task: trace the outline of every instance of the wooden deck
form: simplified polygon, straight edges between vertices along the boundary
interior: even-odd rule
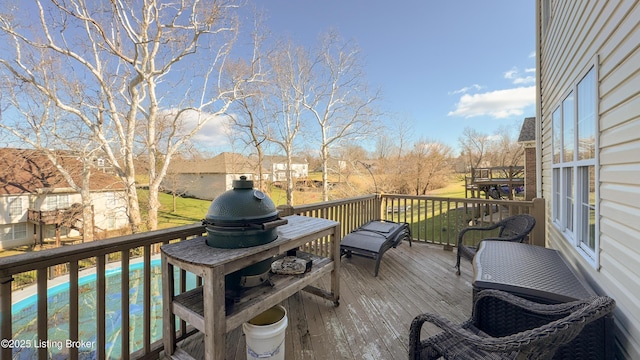
[[[341,270],[341,293],[340,306],[334,307],[331,302],[301,291],[282,303],[288,313],[288,324],[285,343],[285,359],[407,359],[408,354],[408,335],[410,323],[415,316],[424,312],[439,313],[455,322],[461,322],[470,316],[472,289],[471,285],[472,269],[470,262],[463,261],[461,277],[455,276],[455,252],[444,251],[441,246],[414,242],[412,248],[405,242],[397,248],[388,250],[383,256],[378,277],[373,276],[374,260],[355,256],[349,259],[343,258]],[[245,340],[240,327],[227,334],[227,353],[230,359],[245,359]],[[183,341],[182,348],[199,360],[203,357],[202,336],[197,334]],[[324,288],[329,287],[329,276],[318,285]]]

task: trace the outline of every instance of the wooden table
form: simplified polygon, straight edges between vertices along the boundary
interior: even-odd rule
[[[332,301],[336,307],[339,303],[340,225],[337,221],[299,216],[288,216],[288,224],[278,227],[278,238],[270,243],[249,248],[233,249],[214,248],[206,245],[206,237],[201,237],[161,246],[163,293],[163,338],[165,353],[175,359],[181,359],[190,357],[187,353],[176,347],[176,331],[175,327],[176,315],[204,334],[205,359],[225,360],[225,337],[228,332],[299,291],[304,290]],[[229,274],[255,263],[284,253],[307,243],[327,236],[331,245],[331,255],[327,257],[314,257],[312,269],[303,275],[272,275],[271,280],[274,286],[263,286],[247,289],[228,315],[225,311],[225,275]],[[175,296],[174,266],[192,273],[202,278],[202,286]],[[309,285],[329,273],[331,274],[331,287],[329,292]]]

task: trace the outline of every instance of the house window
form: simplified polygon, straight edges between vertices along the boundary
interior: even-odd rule
[[[10,216],[14,217],[17,216],[22,216],[23,214],[22,198],[20,197],[11,197],[8,199],[9,205],[9,212]]]
[[[596,264],[597,258],[598,239],[596,227],[597,223],[596,169],[597,165],[596,148],[597,121],[596,116],[596,69],[592,66],[572,89],[552,114],[552,166],[553,186],[552,195],[553,199],[552,214],[553,223],[560,228],[567,239],[575,246],[582,250]]]
[[[49,195],[46,199],[47,206],[47,210],[65,209],[69,207],[69,195],[67,194],[59,194],[57,195]]]
[[[111,209],[117,206],[118,204],[117,198],[115,192],[109,192],[105,193],[106,198],[105,202],[107,207]]]
[[[20,223],[18,224],[14,224],[2,226],[0,232],[0,240],[12,240],[23,239],[27,237],[27,223]]]

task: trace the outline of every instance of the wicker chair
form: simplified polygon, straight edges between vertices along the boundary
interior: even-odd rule
[[[586,325],[610,313],[615,306],[614,300],[606,296],[602,296],[566,303],[550,305],[536,303],[498,290],[485,290],[478,293],[474,307],[472,318],[460,325],[455,324],[437,314],[425,314],[417,316],[411,324],[409,339],[409,359],[437,359],[441,357],[445,359],[551,359],[558,348],[574,339]],[[548,320],[543,325],[511,334],[489,335],[496,332],[500,333],[502,329],[496,329],[496,325],[514,320],[507,318],[500,318],[500,314],[489,314],[497,318],[491,329],[479,328],[479,310],[484,300],[495,301],[496,297],[512,306],[516,306],[535,317]],[[420,341],[421,329],[426,321],[438,326],[445,331]]]
[[[466,233],[472,231],[490,231],[499,228],[498,237],[484,238],[480,241],[487,240],[499,240],[517,242],[523,242],[531,231],[535,225],[535,218],[527,214],[519,214],[503,219],[496,223],[486,226],[474,226],[463,229],[458,236],[456,269],[456,274],[460,276],[460,265],[461,257],[472,260],[478,249],[479,243],[472,245],[464,245],[463,240]]]

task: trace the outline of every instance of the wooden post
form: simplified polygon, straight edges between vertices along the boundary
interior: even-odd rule
[[[533,206],[530,214],[536,218],[536,224],[532,231],[533,233],[533,244],[539,246],[546,247],[546,221],[545,200],[542,198],[535,198],[531,201],[533,202]]]
[[[12,318],[11,314],[12,296],[11,283],[14,279],[10,276],[4,276],[0,278],[0,340],[8,339],[12,339]],[[7,359],[12,359],[12,348],[7,346],[2,346],[0,349],[0,358]]]
[[[278,212],[280,217],[284,217],[292,215],[294,215],[294,210],[293,206],[284,204],[286,205],[281,205],[277,207]]]

